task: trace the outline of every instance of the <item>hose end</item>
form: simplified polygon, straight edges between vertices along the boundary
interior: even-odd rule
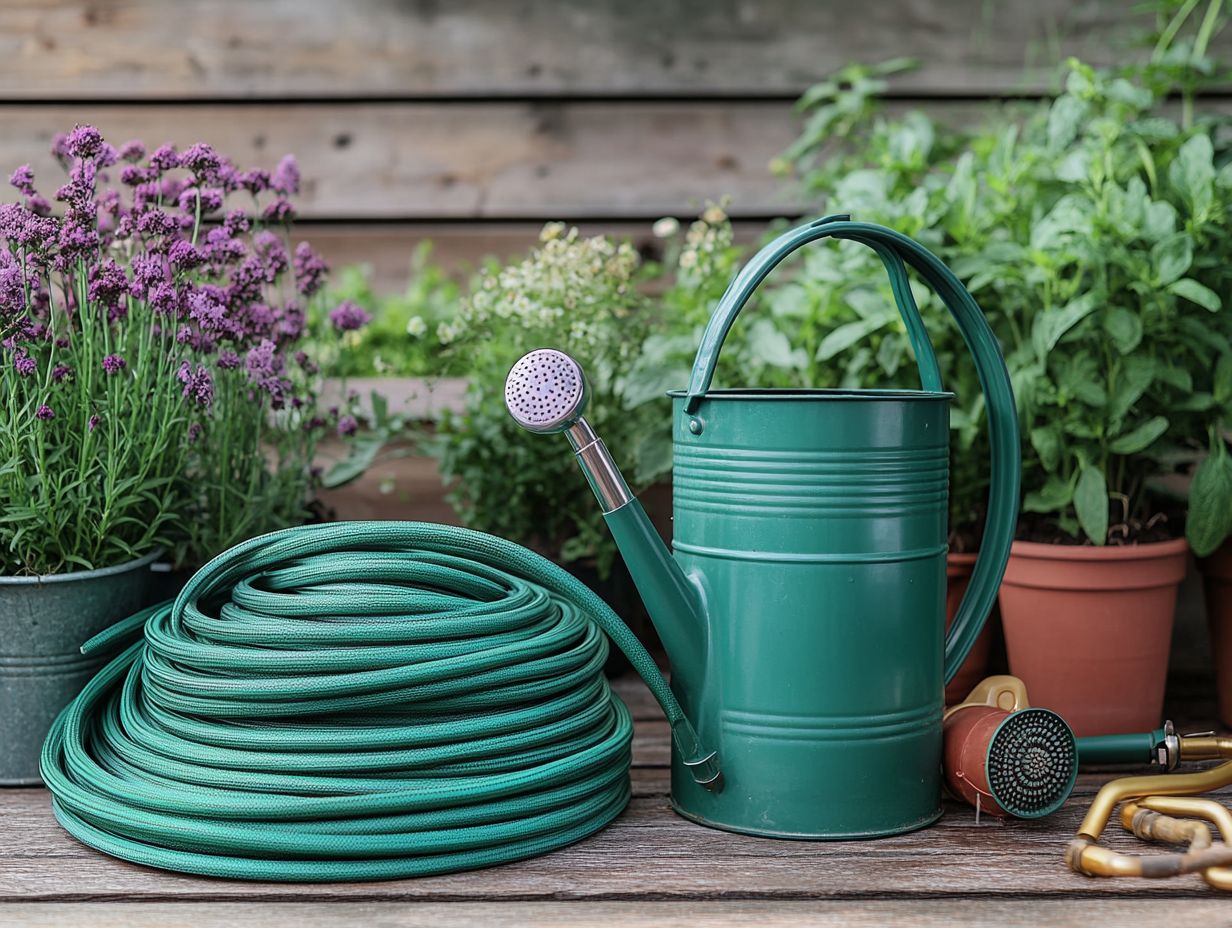
[[[705,756],[697,759],[683,761],[684,765],[689,769],[696,783],[711,792],[721,792],[724,786],[724,780],[722,772],[719,766],[717,752],[712,752]]]

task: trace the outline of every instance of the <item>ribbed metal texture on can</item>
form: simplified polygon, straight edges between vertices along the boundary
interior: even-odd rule
[[[690,818],[737,831],[800,837],[861,837],[897,833],[927,824],[940,814],[943,627],[948,484],[948,398],[946,393],[902,391],[711,391],[690,418],[675,397],[674,548],[683,569],[703,587],[710,623],[707,668],[689,677],[706,681],[701,692],[681,693],[703,739],[717,746],[729,784],[758,784],[755,792],[731,788],[717,794],[698,789],[686,770],[674,770],[673,793],[678,810]]]

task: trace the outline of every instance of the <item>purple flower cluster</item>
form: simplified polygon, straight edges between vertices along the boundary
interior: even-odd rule
[[[191,399],[201,406],[208,408],[212,405],[214,397],[214,386],[213,379],[210,373],[202,364],[198,363],[194,372],[191,362],[184,360],[177,374],[177,378],[183,385],[183,395]]]
[[[358,330],[371,321],[372,316],[353,301],[345,300],[329,313],[330,322],[337,331],[341,333]]]
[[[53,142],[52,151],[68,173],[67,181],[56,190],[59,216],[39,194],[30,165],[19,166],[8,178],[22,202],[0,205],[0,331],[11,368],[23,377],[49,369],[53,386],[72,379],[82,357],[65,365],[53,350],[70,346],[72,332],[88,315],[104,326],[148,326],[144,350],[164,352],[184,398],[206,415],[214,405],[220,378],[241,383],[253,399],[274,408],[308,409],[302,421],[319,429],[313,380],[319,369],[298,347],[307,327],[306,302],[323,291],[328,271],[325,261],[304,242],[289,253],[284,228],[296,215],[291,199],[301,191],[302,177],[295,158],[287,155],[272,171],[240,169],[206,143],[180,149],[168,144],[150,150],[138,140],[111,147],[95,127],[79,125]],[[346,301],[328,314],[338,334],[354,331],[371,321],[368,312]],[[132,358],[131,347],[90,360],[111,377],[125,370]],[[332,415],[339,431],[347,434],[355,420]],[[227,207],[233,193],[251,205],[247,209]],[[36,415],[50,420],[55,412],[44,402]],[[49,326],[53,309],[68,321]],[[92,431],[100,420],[93,414],[88,425]],[[117,338],[107,344],[132,345]],[[61,337],[52,343],[49,330]]]

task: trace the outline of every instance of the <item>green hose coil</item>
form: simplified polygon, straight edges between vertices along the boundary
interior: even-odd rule
[[[88,846],[129,861],[194,874],[259,880],[324,881],[398,878],[473,869],[540,855],[593,834],[617,816],[628,802],[632,718],[601,675],[611,636],[663,706],[682,756],[696,760],[699,782],[718,773],[649,654],[605,602],[566,571],[521,546],[475,531],[426,523],[354,522],[287,529],[246,541],[214,559],[193,576],[175,601],[142,611],[85,644],[95,651],[137,638],[96,676],[57,719],[44,746],[41,767],[60,825]]]

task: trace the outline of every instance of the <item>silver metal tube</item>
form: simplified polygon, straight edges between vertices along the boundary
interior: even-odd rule
[[[577,461],[605,513],[614,511],[634,499],[631,491],[603,441],[598,437],[585,419],[580,417],[566,429],[566,434],[574,450]]]

